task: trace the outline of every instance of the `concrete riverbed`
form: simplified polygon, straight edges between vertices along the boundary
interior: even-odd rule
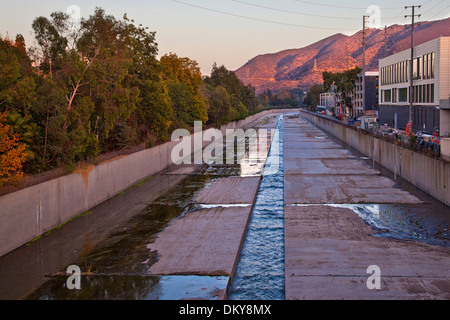
[[[301,118],[288,117],[285,121],[284,133],[285,195],[285,255],[286,299],[450,299],[450,248],[416,241],[409,241],[375,236],[377,232],[351,209],[351,204],[357,204],[363,207],[366,204],[413,204],[419,206],[423,202],[407,191],[395,187],[395,182],[366,165],[348,150],[343,148],[307,121]],[[380,289],[369,289],[366,282],[371,275],[367,268],[375,265],[380,269]],[[382,211],[372,213],[382,215]]]
[[[241,246],[261,177],[261,170],[268,155],[264,154],[252,165],[247,167],[240,165],[185,165],[173,166],[143,181],[54,230],[0,258],[0,299],[224,299],[239,256]],[[84,274],[81,278],[81,290],[68,290],[65,284],[67,277],[64,273],[68,265],[78,265]],[[253,126],[257,129],[276,129],[278,114],[269,114],[258,120]],[[266,143],[270,146],[270,136]]]
[[[296,111],[283,114],[282,172],[261,189],[262,171],[267,159],[265,155],[246,165],[205,164],[173,166],[148,178],[69,222],[0,258],[0,299],[174,299],[239,299],[267,297],[273,299],[450,299],[450,246],[448,206],[437,204],[416,189],[390,177],[383,169],[373,165],[371,160],[360,156],[304,119]],[[75,264],[88,274],[81,277],[81,290],[69,290],[66,285],[67,275],[63,275],[67,266]],[[262,117],[254,127],[260,129],[276,129],[280,115],[275,113]],[[376,265],[380,270],[380,289],[368,289],[368,267]],[[285,277],[273,294],[264,295],[265,286],[279,281],[278,277]],[[248,241],[248,247],[244,246],[245,238],[253,236],[249,229],[259,230],[258,241]],[[227,297],[237,272],[241,275],[232,297]],[[243,254],[256,262],[245,261],[239,271],[239,261]],[[261,234],[274,229],[284,229],[266,238]],[[260,219],[254,219],[255,225],[250,224],[255,208]],[[258,251],[270,260],[262,259]]]

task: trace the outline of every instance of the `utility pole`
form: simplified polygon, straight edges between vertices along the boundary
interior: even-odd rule
[[[387,53],[387,27],[385,24],[384,33],[384,57],[386,57]]]
[[[413,5],[411,6],[405,6],[405,9],[410,8],[412,9],[412,13],[411,15],[405,15],[405,19],[409,16],[412,18],[411,29],[411,51],[410,72],[410,93],[409,97],[410,97],[409,118],[410,128],[412,128],[412,121],[413,99],[413,86],[414,82],[413,75],[414,51],[414,20],[415,16],[419,17],[421,16],[420,14],[416,15],[415,14],[415,8],[421,8],[421,4],[417,6]]]
[[[349,70],[349,56],[348,47],[348,43],[346,46],[346,50],[347,64],[347,70]]]
[[[370,16],[363,15],[363,37],[362,41],[363,53],[363,58],[362,77],[362,109],[364,113],[366,109],[365,100],[365,92],[366,88],[365,83],[365,34],[366,22],[366,18],[369,18]]]

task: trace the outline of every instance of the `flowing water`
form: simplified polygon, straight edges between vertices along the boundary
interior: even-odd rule
[[[284,300],[284,189],[283,184],[284,180],[283,171],[283,116],[280,116],[277,127],[277,131],[272,142],[266,167],[258,191],[247,232],[242,248],[240,257],[228,296],[229,300],[241,300],[245,299],[256,300]],[[278,166],[274,171],[274,164]]]

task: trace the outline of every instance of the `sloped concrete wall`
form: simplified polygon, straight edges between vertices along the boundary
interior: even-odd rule
[[[300,111],[301,116],[317,126],[375,161],[425,192],[446,204],[450,206],[450,162],[440,159],[432,158],[420,153],[415,152],[385,141],[378,139],[363,131],[359,131],[349,126],[343,125],[341,122],[305,111]]]
[[[116,158],[96,166],[89,166],[77,168],[74,173],[58,178],[21,190],[0,197],[0,256],[7,253],[95,206],[140,181],[166,168],[172,164],[171,157],[171,151],[178,142],[171,141],[160,145],[125,156]],[[259,119],[269,114],[283,112],[290,112],[294,110],[269,110],[250,116],[244,120],[233,122],[220,128],[223,134],[229,129],[243,128],[250,126]],[[197,149],[206,146],[209,142],[205,141]],[[197,151],[192,147],[192,152]]]

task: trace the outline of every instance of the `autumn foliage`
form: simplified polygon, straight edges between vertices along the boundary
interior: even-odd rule
[[[7,185],[13,185],[20,181],[23,176],[22,167],[23,164],[26,160],[27,155],[25,151],[25,144],[21,143],[18,134],[14,133],[11,126],[6,124],[6,113],[0,113],[0,186]]]

